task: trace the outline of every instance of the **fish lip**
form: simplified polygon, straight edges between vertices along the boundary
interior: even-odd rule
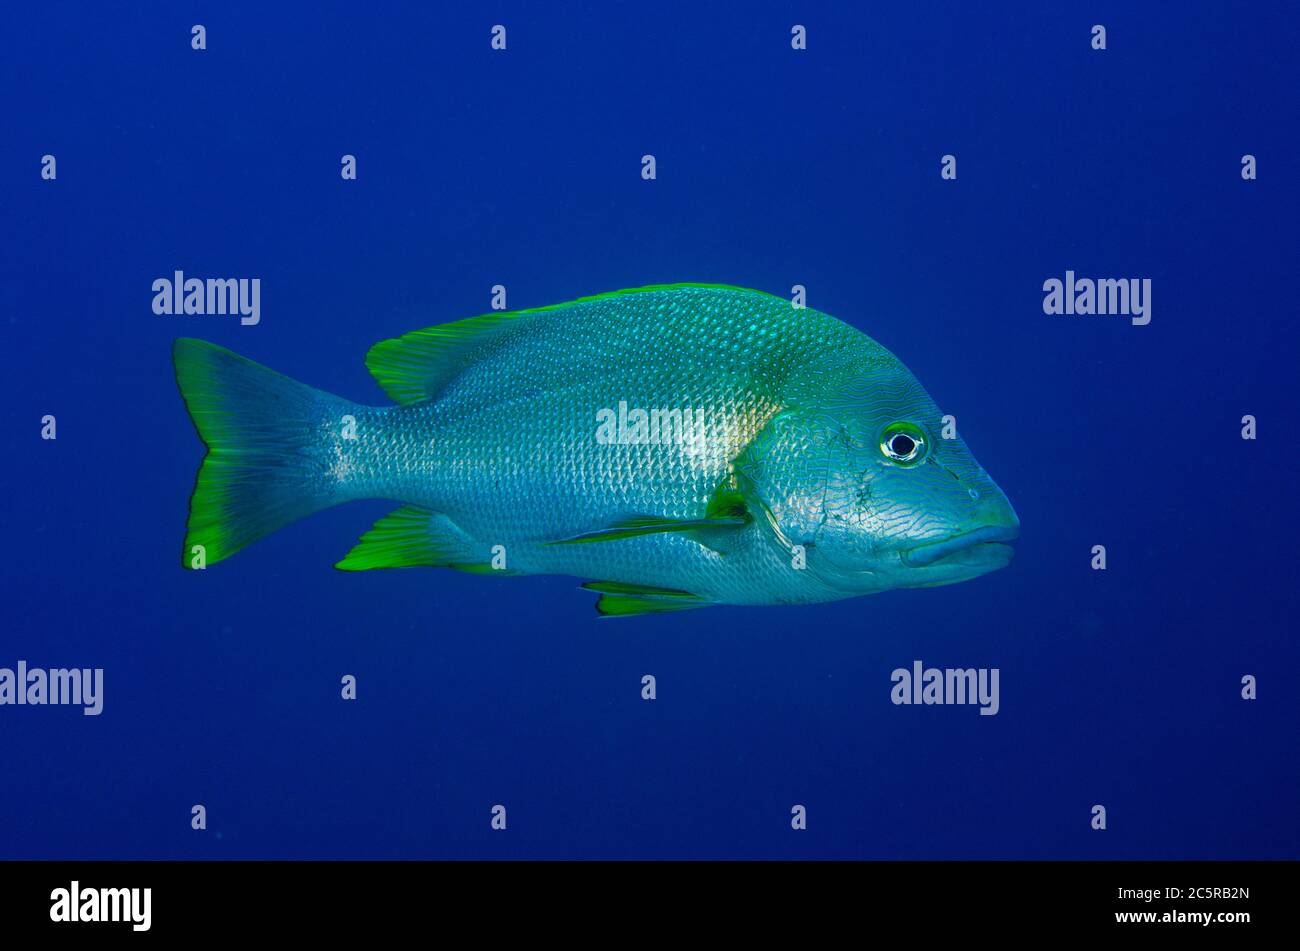
[[[990,544],[1002,548],[1008,547],[1000,543],[1014,541],[1019,535],[1018,525],[988,525],[963,533],[943,539],[923,544],[902,553],[902,561],[910,567],[925,567],[955,553],[969,549],[979,545]]]

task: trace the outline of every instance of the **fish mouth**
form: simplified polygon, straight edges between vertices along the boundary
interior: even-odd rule
[[[926,567],[947,559],[964,563],[969,562],[972,556],[980,560],[992,555],[989,559],[1009,561],[1014,550],[1004,542],[1014,541],[1019,535],[1018,525],[988,525],[958,535],[921,545],[902,553],[902,562],[911,567]]]

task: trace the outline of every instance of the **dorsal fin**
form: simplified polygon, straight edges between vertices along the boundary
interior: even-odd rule
[[[389,397],[402,404],[419,402],[433,397],[465,368],[477,360],[490,345],[506,332],[523,326],[530,316],[582,304],[647,293],[684,290],[721,290],[772,296],[765,292],[728,285],[700,283],[681,283],[646,286],[603,293],[561,303],[515,311],[490,313],[415,331],[377,343],[368,352],[365,364]]]
[[[377,343],[367,353],[365,365],[390,397],[400,404],[416,403],[430,398],[438,392],[506,331],[522,325],[530,311],[516,311],[487,314],[415,331]]]

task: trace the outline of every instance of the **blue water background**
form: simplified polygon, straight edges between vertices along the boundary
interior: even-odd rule
[[[96,719],[69,708],[0,707],[0,858],[472,857],[1300,858],[1297,602],[1297,15],[1293,4],[568,4],[489,4],[24,4],[8,12],[0,154],[0,448],[0,665],[104,667],[105,712]],[[1013,565],[970,583],[799,608],[724,608],[604,623],[574,578],[485,578],[435,569],[342,574],[330,567],[391,504],[352,503],[308,518],[202,573],[178,567],[186,505],[202,450],[175,389],[169,354],[175,336],[202,336],[320,388],[371,404],[386,402],[362,362],[375,340],[486,311],[494,283],[522,308],[630,286],[689,280],[808,292],[808,303],[870,333],[912,368],[1015,504],[1024,526]],[[153,316],[151,283],[178,268],[193,276],[262,278],[262,322]],[[889,672],[913,662],[1001,669],[1001,711],[891,705]],[[1042,283],[1070,268],[1082,276],[1151,278],[1152,323],[1044,315]],[[492,24],[508,26],[508,51],[488,48]],[[1259,180],[1241,180],[1242,154],[1258,155]],[[808,26],[808,51],[789,48],[793,23]],[[359,180],[340,180],[344,153],[358,156]],[[339,699],[342,675],[358,677],[359,699]],[[1093,23],[1108,27],[1108,50],[1089,48]],[[193,23],[207,26],[208,50],[190,50]],[[57,181],[39,179],[44,153],[57,155]],[[38,438],[44,414],[57,415],[57,441]],[[1242,415],[1258,417],[1259,439],[1240,439]],[[488,825],[494,803],[509,809],[505,833]],[[1245,674],[1259,677],[1259,700],[1240,699]],[[207,831],[189,828],[193,804],[207,806]],[[657,181],[639,177],[644,153],[658,157]],[[642,675],[657,677],[658,700],[640,699]],[[807,830],[790,829],[792,805],[807,806]],[[1108,570],[1089,569],[1095,544],[1107,546]],[[1109,810],[1105,832],[1089,827],[1094,803]],[[959,179],[940,180],[940,156],[951,153]]]

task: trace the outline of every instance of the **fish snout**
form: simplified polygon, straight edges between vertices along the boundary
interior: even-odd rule
[[[1008,543],[1019,537],[1019,524],[1018,519],[1013,523],[986,525],[942,539],[919,545],[902,553],[902,561],[910,567],[926,567],[945,559],[960,555],[984,555],[1005,557],[1009,562],[1011,551]]]
[[[1010,562],[1014,551],[1009,543],[1018,539],[1020,532],[1020,519],[1007,497],[985,474],[969,491],[975,503],[974,510],[958,530],[942,538],[922,542],[901,553],[901,561],[909,567],[918,568],[940,565],[1001,567]]]

